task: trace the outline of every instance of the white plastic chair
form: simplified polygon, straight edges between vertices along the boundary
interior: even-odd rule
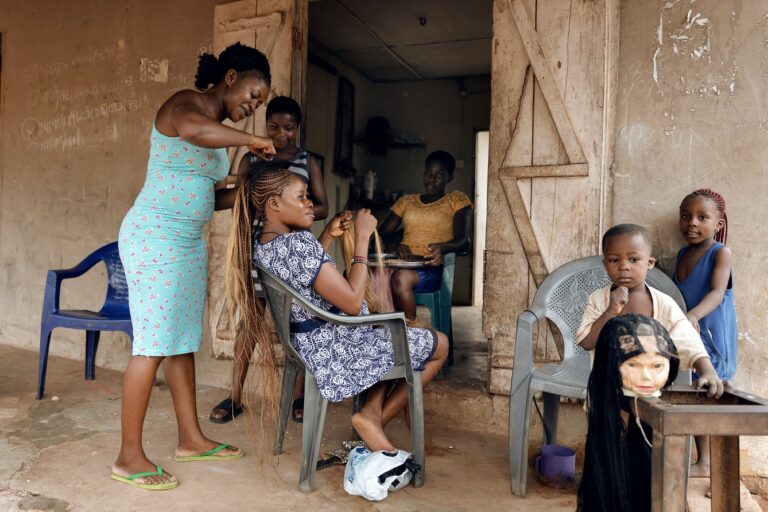
[[[589,296],[593,291],[611,284],[599,255],[572,261],[558,268],[547,277],[538,290],[530,307],[518,315],[512,378],[510,394],[509,446],[512,493],[519,496],[525,496],[528,465],[528,443],[532,400],[537,392],[542,392],[544,405],[543,419],[546,444],[553,444],[556,438],[560,396],[586,400],[590,363],[589,353],[575,344],[575,337]],[[563,361],[558,364],[549,364],[539,367],[533,367],[534,332],[545,319],[551,320],[557,327],[563,339]],[[685,312],[685,304],[683,298],[673,281],[660,270],[655,268],[647,273],[646,283],[672,297]],[[690,372],[681,371],[675,383],[690,383]]]

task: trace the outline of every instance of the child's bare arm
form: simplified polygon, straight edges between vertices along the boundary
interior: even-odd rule
[[[723,382],[718,376],[713,366],[709,357],[701,357],[693,363],[696,372],[699,376],[695,384],[697,388],[707,388],[707,396],[719,398],[724,394],[724,387]]]
[[[611,292],[608,308],[594,321],[587,336],[578,344],[586,350],[592,350],[594,349],[601,330],[606,323],[611,319],[620,314],[623,308],[628,303],[629,292],[627,288],[623,286],[619,286]]]
[[[689,310],[686,316],[691,322],[698,332],[699,329],[698,321],[714,311],[721,304],[730,279],[732,268],[732,251],[727,247],[723,247],[716,252],[710,290],[696,306]]]
[[[322,172],[319,166],[317,159],[309,154],[308,162],[309,184],[309,188],[313,202],[313,211],[315,215],[315,220],[321,220],[327,218],[329,211],[328,202],[323,180]]]

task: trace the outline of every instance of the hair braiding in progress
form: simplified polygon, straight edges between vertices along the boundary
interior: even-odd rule
[[[233,209],[232,234],[230,238],[225,276],[225,289],[230,325],[234,325],[238,336],[244,336],[246,340],[245,346],[254,346],[259,355],[264,371],[263,377],[264,381],[261,386],[270,404],[270,410],[275,410],[278,387],[277,361],[266,318],[265,302],[257,297],[252,274],[253,226],[264,220],[266,204],[271,197],[279,196],[290,181],[293,173],[283,170],[265,170],[260,166],[249,170],[237,193]]]

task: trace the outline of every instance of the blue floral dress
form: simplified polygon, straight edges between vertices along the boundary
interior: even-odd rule
[[[229,165],[226,150],[199,148],[177,137],[167,137],[153,127],[150,142],[150,154],[145,182],[133,206],[125,216],[119,232],[119,250],[128,283],[130,309],[134,335],[132,355],[165,356],[197,352],[201,339],[208,278],[207,253],[201,230],[213,215],[215,201],[214,184],[227,176]]]
[[[330,401],[339,401],[357,394],[377,383],[393,367],[394,361],[390,332],[385,328],[366,326],[351,327],[334,325],[312,316],[305,310],[294,304],[291,313],[291,342],[317,381],[321,394]],[[331,312],[338,313],[337,309],[324,299],[314,290],[313,285],[322,266],[327,263],[335,264],[316,238],[309,231],[298,231],[279,236],[264,244],[259,243],[255,236],[253,259],[272,272],[314,305]],[[435,351],[437,344],[437,334],[430,329],[418,328],[407,328],[407,334],[413,368],[420,371]],[[364,301],[360,311],[361,315],[369,314],[367,305]]]

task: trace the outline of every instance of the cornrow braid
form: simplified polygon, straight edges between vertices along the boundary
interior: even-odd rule
[[[261,173],[249,172],[238,189],[233,209],[232,228],[228,250],[227,264],[225,274],[225,291],[227,299],[227,310],[231,325],[235,325],[237,337],[244,337],[244,347],[256,347],[264,370],[261,377],[265,381],[258,385],[267,398],[270,411],[274,414],[277,408],[278,376],[278,363],[269,329],[264,301],[257,297],[252,273],[253,233],[253,226],[263,220],[268,199],[281,194],[285,186],[289,184],[293,174],[288,171],[281,170]],[[242,353],[234,357],[245,357]]]
[[[683,200],[683,202],[696,197],[706,197],[714,202],[724,222],[723,228],[717,231],[714,237],[715,241],[726,244],[727,236],[727,230],[728,224],[726,210],[726,204],[724,198],[718,193],[708,188],[701,188],[687,195]]]

